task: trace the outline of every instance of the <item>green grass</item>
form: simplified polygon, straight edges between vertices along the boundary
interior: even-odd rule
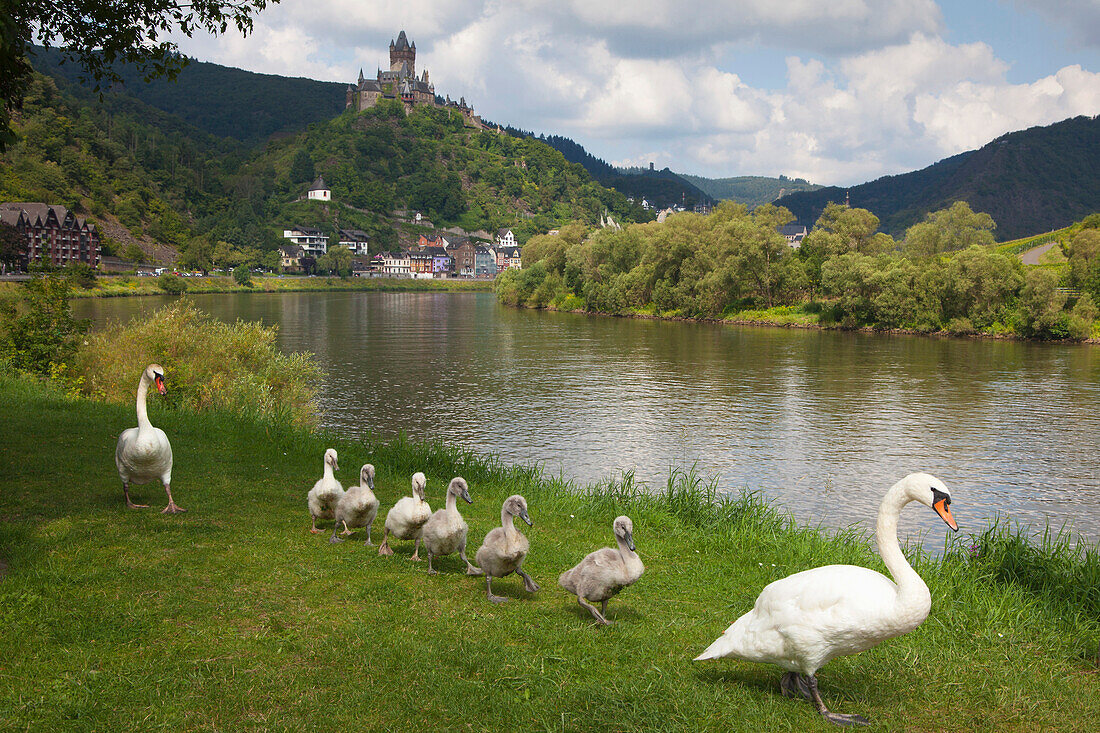
[[[805,326],[809,327],[822,325],[820,308],[815,312],[810,312],[805,308],[808,303],[791,306],[775,306],[771,308],[730,311],[723,314],[722,320],[733,323],[761,325],[788,326]]]
[[[239,286],[230,275],[205,277],[185,278],[188,293],[289,292],[342,291],[492,291],[492,280],[423,280],[380,278],[294,277],[276,277],[254,276],[252,280],[253,287]],[[71,297],[113,297],[143,295],[162,295],[166,292],[160,288],[155,277],[112,276],[99,278],[95,287],[87,290],[74,289]]]
[[[117,433],[135,422],[132,408],[70,399],[27,383],[0,377],[0,562],[0,728],[39,730],[580,730],[832,730],[804,703],[779,696],[777,668],[731,660],[697,665],[690,660],[746,610],[766,583],[798,570],[838,561],[883,568],[864,536],[856,532],[826,533],[797,524],[750,495],[724,497],[692,471],[677,474],[653,496],[642,492],[630,476],[585,488],[462,450],[404,440],[357,442],[290,429],[278,431],[231,415],[163,411],[152,398],[152,420],[170,434],[175,454],[173,494],[187,514],[165,517],[160,486],[137,487],[136,497],[154,505],[146,511],[125,510],[111,457]],[[1093,730],[1100,715],[1100,678],[1094,657],[1100,632],[1098,552],[1053,535],[1033,544],[1003,524],[952,544],[941,561],[910,550],[933,593],[933,613],[917,631],[865,653],[831,662],[819,675],[826,702],[836,709],[868,716],[883,730]],[[304,494],[320,474],[322,451],[330,444],[340,452],[340,480],[350,483],[366,460],[375,463],[382,513],[407,491],[411,472],[426,471],[432,505],[440,504],[446,482],[456,473],[468,478],[474,505],[462,507],[474,548],[499,519],[500,501],[515,491],[528,497],[533,524],[527,568],[543,589],[532,597],[513,576],[493,585],[512,600],[498,607],[486,602],[483,580],[464,576],[457,558],[444,558],[436,578],[408,559],[412,543],[398,542],[390,559],[354,540],[337,546],[309,533]],[[600,629],[556,584],[556,576],[589,551],[609,544],[611,519],[629,512],[647,573],[608,606],[613,626]],[[957,496],[956,515],[966,518],[965,496]]]

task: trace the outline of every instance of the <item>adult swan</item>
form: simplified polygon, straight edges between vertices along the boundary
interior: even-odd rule
[[[786,696],[801,695],[810,700],[825,719],[837,725],[867,724],[865,717],[830,712],[821,700],[815,676],[816,670],[835,657],[857,653],[917,628],[929,614],[932,600],[927,585],[905,560],[897,538],[897,525],[902,507],[914,499],[934,509],[953,531],[959,530],[950,510],[950,492],[940,480],[926,473],[914,473],[897,482],[886,494],[880,506],[876,530],[878,550],[894,581],[875,571],[858,566],[832,565],[800,572],[769,584],[760,594],[753,609],[734,622],[696,661],[725,657],[772,663],[788,670],[780,682]]]
[[[177,513],[186,511],[173,502],[170,487],[173,459],[171,445],[164,431],[152,425],[147,415],[146,398],[150,383],[154,384],[161,395],[166,393],[163,367],[152,363],[144,370],[137,390],[136,407],[138,426],[123,431],[119,437],[116,449],[116,465],[123,485],[126,502],[129,508],[143,508],[147,506],[133,503],[129,495],[130,483],[142,484],[159,479],[164,486],[168,499],[168,505],[161,513]]]

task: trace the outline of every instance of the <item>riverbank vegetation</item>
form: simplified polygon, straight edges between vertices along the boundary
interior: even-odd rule
[[[121,276],[99,277],[89,288],[77,288],[72,291],[72,297],[119,297],[141,295],[243,293],[335,292],[342,291],[373,292],[418,292],[491,291],[493,286],[491,280],[457,280],[338,277],[278,277],[250,275],[243,283],[237,279],[235,274],[230,276],[184,277],[167,274],[156,277]]]
[[[151,421],[169,432],[176,458],[172,492],[189,512],[175,516],[125,509],[110,458],[118,432],[134,423],[133,404],[105,404],[71,396],[46,385],[0,376],[0,456],[0,675],[0,717],[3,727],[42,729],[247,729],[345,727],[372,729],[581,730],[832,730],[807,704],[780,696],[778,668],[728,660],[701,666],[690,660],[742,613],[768,581],[831,561],[884,568],[861,531],[829,532],[800,525],[751,494],[724,496],[691,471],[673,473],[665,487],[639,487],[630,476],[586,488],[463,450],[399,438],[354,440],[216,411],[197,412],[151,397]],[[966,497],[958,491],[953,508],[970,537],[952,543],[938,560],[911,546],[908,554],[932,590],[933,613],[918,630],[862,654],[833,661],[818,675],[827,702],[891,730],[1090,730],[1100,713],[1096,651],[1100,633],[1100,556],[1061,537],[1037,545],[1004,523],[990,529],[966,513]],[[427,472],[430,501],[438,503],[451,476],[467,477],[474,503],[462,508],[474,547],[499,520],[500,501],[513,492],[527,496],[533,522],[527,568],[543,589],[528,595],[513,577],[493,584],[510,601],[498,607],[486,601],[483,580],[465,576],[458,558],[444,558],[434,578],[402,542],[391,559],[362,544],[363,532],[338,547],[310,534],[304,495],[319,474],[326,447],[340,451],[340,478],[349,484],[362,462],[374,462],[383,512],[407,491],[412,471]],[[629,513],[647,573],[608,607],[614,626],[601,629],[554,580],[589,550],[609,544],[611,520]],[[157,504],[159,486],[145,486],[137,496]],[[170,396],[177,375],[167,367]]]
[[[717,319],[758,322],[776,307],[798,314],[798,323],[847,328],[906,329],[924,333],[979,334],[1080,340],[1100,336],[1096,305],[1100,300],[1100,217],[1090,217],[1076,226],[1067,241],[1068,266],[1025,268],[1017,257],[997,251],[992,235],[993,219],[958,202],[911,227],[901,243],[878,231],[878,220],[870,211],[831,204],[798,248],[792,248],[776,229],[792,219],[787,210],[767,204],[750,211],[744,206],[724,203],[708,216],[677,214],[660,223],[637,224],[617,232],[605,229],[590,233],[581,226],[564,227],[558,235],[534,237],[524,248],[524,270],[503,273],[495,282],[498,296],[505,304],[613,314]]]

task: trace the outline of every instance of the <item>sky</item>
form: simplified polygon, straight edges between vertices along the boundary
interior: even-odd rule
[[[1100,0],[693,0],[283,0],[256,15],[253,34],[173,38],[183,52],[198,59],[259,72],[344,82],[388,68],[388,45],[402,29],[417,47],[416,72],[427,69],[438,95],[464,99],[485,119],[539,133],[565,135],[611,164],[649,166],[716,178],[746,175],[787,176],[826,185],[849,185],[922,168],[951,155],[978,148],[1005,133],[1081,115],[1100,115]]]

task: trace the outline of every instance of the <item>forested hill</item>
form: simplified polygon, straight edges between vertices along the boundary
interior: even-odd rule
[[[812,191],[822,188],[801,178],[792,179],[782,175],[776,178],[759,176],[742,176],[717,179],[713,179],[687,174],[679,174],[681,178],[697,186],[714,199],[730,200],[745,204],[752,208],[767,203],[773,202],[778,198],[796,191]]]
[[[784,196],[778,203],[788,208],[802,224],[812,225],[829,202],[843,202],[847,193],[852,206],[871,210],[880,218],[883,231],[899,236],[909,226],[922,220],[928,212],[945,208],[955,201],[966,200],[974,210],[990,214],[997,223],[996,237],[1002,241],[1064,227],[1100,208],[1100,119],[1081,116],[1043,127],[1036,127],[1002,136],[979,149],[957,155],[915,172],[883,178],[846,189],[834,187]]]
[[[393,213],[399,210],[421,211],[438,227],[458,226],[471,231],[512,227],[520,240],[576,220],[595,225],[606,211],[622,224],[653,218],[620,193],[599,185],[580,167],[540,141],[466,128],[456,112],[421,107],[406,116],[400,105],[388,102],[358,115],[349,110],[294,134],[277,135],[256,146],[213,135],[120,91],[109,91],[101,101],[85,87],[36,73],[21,110],[12,121],[20,140],[0,157],[0,200],[54,202],[91,217],[105,232],[110,253],[136,258],[126,250],[139,246],[148,254],[163,244],[183,252],[184,260],[201,267],[212,247],[223,242],[258,261],[282,242],[281,230],[293,226],[317,226],[332,234],[337,227],[368,231],[374,252],[392,246],[409,230]],[[314,177],[322,174],[333,192],[333,204],[300,201]]]
[[[264,74],[192,60],[179,74],[175,81],[164,79],[145,82],[135,67],[122,65],[117,68],[125,83],[113,90],[175,116],[198,129],[219,137],[228,137],[250,144],[261,142],[274,133],[298,131],[312,123],[331,119],[344,109],[346,84]],[[36,70],[53,77],[80,84],[80,68],[72,63],[62,63],[63,55],[55,49],[35,48],[32,62]]]

